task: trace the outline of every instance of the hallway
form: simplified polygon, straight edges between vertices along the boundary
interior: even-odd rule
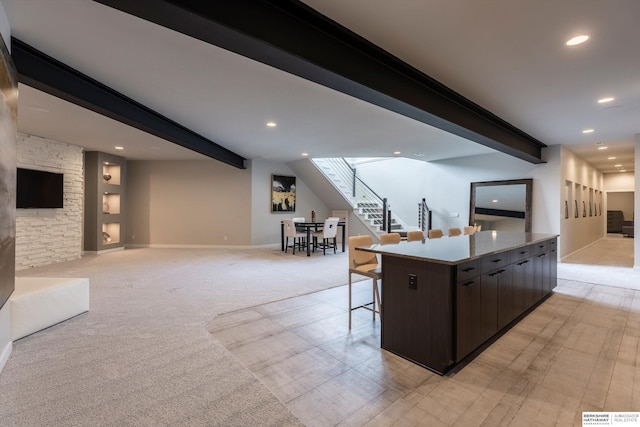
[[[562,259],[562,263],[599,265],[606,266],[629,267],[633,267],[634,257],[634,238],[614,237],[607,236],[586,247],[575,252]]]

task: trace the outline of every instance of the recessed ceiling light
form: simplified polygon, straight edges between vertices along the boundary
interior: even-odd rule
[[[594,129],[585,129],[581,132],[584,134],[587,134],[595,132],[594,131]]]
[[[278,125],[275,122],[271,121],[269,122],[267,122],[266,125],[268,127],[275,127]]]
[[[608,148],[607,146],[602,146],[598,147],[598,150],[604,150]]]
[[[589,39],[589,35],[579,35],[572,38],[566,42],[567,47],[568,46],[573,46],[581,44],[585,42]]]
[[[414,156],[419,157],[423,157],[426,155],[423,153],[415,153]]]
[[[614,160],[617,158],[613,156],[612,157],[608,157],[608,160]]]
[[[493,203],[497,203],[499,201],[497,199],[493,199],[492,201]]]
[[[304,152],[300,154],[303,156],[308,156],[308,153]]]
[[[394,155],[398,155],[402,153],[399,151],[394,151],[393,153]]]
[[[117,150],[124,150],[124,147],[120,146],[115,146],[114,148]]]
[[[611,102],[616,99],[612,97],[606,97],[604,98],[598,99],[598,101],[597,101],[599,104]]]
[[[614,165],[614,167],[620,167],[623,165],[619,164],[615,164],[617,165]]]

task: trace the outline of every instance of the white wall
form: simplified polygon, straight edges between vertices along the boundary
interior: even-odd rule
[[[606,231],[606,204],[604,192],[604,181],[603,174],[581,158],[566,148],[562,148],[562,173],[560,185],[562,189],[562,198],[561,228],[560,255],[564,257],[590,244],[603,237]],[[564,201],[568,201],[569,209],[569,218],[564,218]],[[589,197],[592,197],[593,215],[589,216]],[[575,216],[575,205],[578,201],[578,217]],[[585,207],[587,211],[587,216],[582,215]]]
[[[603,175],[604,183],[604,190],[608,192],[619,191],[634,191],[635,187],[635,174],[627,172],[625,173],[621,173],[608,173]]]
[[[265,160],[251,160],[248,167],[251,171],[251,230],[252,234],[251,245],[258,245],[279,243],[281,238],[280,224],[283,218],[302,217],[310,220],[312,210],[316,210],[316,215],[319,220],[331,216],[331,211],[307,186],[298,175],[296,179],[296,212],[271,212],[271,174],[290,176],[296,176],[285,163]]]
[[[239,169],[215,160],[193,160],[189,161],[127,161],[127,184],[125,222],[127,226],[124,240],[126,245],[187,247],[225,245],[249,245],[251,232],[251,210],[250,201],[251,183],[250,172],[245,169]]]
[[[619,192],[611,192],[607,193],[607,201],[606,205],[607,211],[622,211],[623,215],[624,221],[633,221],[634,215],[634,192],[625,192],[621,191]]]
[[[547,163],[535,165],[501,153],[431,162],[425,162],[402,158],[390,159],[384,162],[385,173],[381,173],[381,162],[358,164],[357,172],[378,194],[389,199],[393,211],[409,224],[417,226],[417,205],[424,196],[433,213],[433,228],[462,227],[469,224],[470,194],[470,182],[533,178],[532,232],[559,234],[559,223],[558,216],[560,195],[559,187],[560,160],[560,147],[554,145],[544,150],[544,158]],[[402,199],[410,202],[402,203]],[[457,214],[457,218],[450,215]]]
[[[299,177],[296,182],[296,213],[271,213],[271,174],[294,175],[284,163],[261,160],[247,161],[247,169],[238,169],[214,160],[192,161],[127,161],[127,202],[125,243],[129,246],[172,246],[177,247],[240,246],[280,244],[280,222],[282,218],[297,216],[310,217],[311,210],[315,209],[320,219],[329,216],[329,210],[306,186]]]
[[[10,40],[11,34],[10,29],[10,25],[3,6],[2,2],[0,2],[0,33],[2,36],[9,52],[11,52],[11,45]]]
[[[82,232],[84,185],[83,149],[77,146],[19,133],[17,139],[17,167],[22,168],[42,170],[64,174],[64,207],[60,209],[16,209],[16,270],[67,261],[80,258],[82,253]]]

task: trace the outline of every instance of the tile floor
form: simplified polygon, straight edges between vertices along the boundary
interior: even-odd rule
[[[347,325],[347,287],[343,286],[229,313],[217,317],[209,326],[210,333],[224,345],[308,426],[411,426],[415,425],[434,426],[581,426],[581,411],[640,411],[640,291],[563,280],[559,280],[558,286],[551,297],[460,371],[448,376],[439,376],[380,348],[379,323],[365,310],[354,311],[354,328],[349,332]],[[356,298],[362,301],[371,298],[371,281],[356,283]]]

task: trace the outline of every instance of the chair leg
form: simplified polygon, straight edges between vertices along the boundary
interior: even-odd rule
[[[380,319],[381,322],[382,318],[382,304],[378,288],[377,279],[373,279],[373,282],[375,297],[377,301],[378,305],[378,312]],[[375,317],[375,311],[374,313],[374,319]]]
[[[285,253],[287,253],[288,247],[288,237],[286,237],[285,240]]]
[[[328,240],[327,238],[323,238],[323,244],[322,242],[323,248],[323,255],[326,255],[326,248]]]
[[[376,294],[377,286],[376,279],[372,279],[373,286],[372,287],[372,296],[373,300],[372,311],[372,318],[374,322],[375,320],[375,311],[377,298],[376,300]]]
[[[350,272],[349,274],[348,286],[349,296],[348,295],[349,303],[349,331],[351,328],[352,306],[352,276]]]

